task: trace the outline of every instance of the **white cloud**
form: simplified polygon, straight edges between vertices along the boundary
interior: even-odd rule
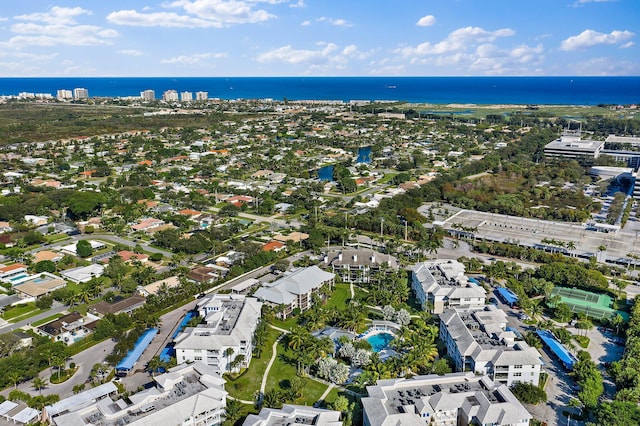
[[[608,34],[598,32],[593,30],[587,29],[578,35],[569,37],[561,42],[561,50],[570,51],[577,50],[601,44],[616,44],[624,42],[634,36],[634,33],[627,31],[621,31],[615,30]]]
[[[166,59],[162,59],[160,62],[164,64],[170,64],[193,65],[198,64],[207,59],[219,59],[228,56],[224,53],[217,53],[213,54],[209,53],[201,53],[199,54],[187,55],[183,55]]]
[[[414,47],[408,46],[395,51],[405,57],[432,55],[439,55],[459,51],[464,51],[476,45],[493,41],[500,37],[504,37],[513,36],[516,32],[511,29],[505,28],[494,31],[487,31],[482,28],[469,26],[457,29],[450,33],[447,38],[435,44],[427,41]]]
[[[585,4],[590,3],[600,3],[616,1],[617,0],[578,0],[571,4],[572,7],[579,7]]]
[[[628,42],[620,46],[621,49],[624,49],[629,48],[635,45],[635,43],[631,41]]]
[[[435,24],[436,22],[436,18],[432,15],[427,15],[421,18],[420,18],[416,24],[418,26],[431,26]]]
[[[14,19],[49,23],[50,24],[64,25],[64,24],[68,25],[75,24],[76,22],[75,18],[85,14],[90,15],[91,11],[79,7],[71,8],[53,6],[48,12],[40,13],[41,12],[16,16],[15,15]]]
[[[125,55],[132,56],[142,56],[143,54],[143,52],[135,49],[126,49],[118,51],[118,53]]]
[[[112,43],[109,39],[119,36],[117,31],[96,26],[88,25],[78,25],[74,26],[62,25],[40,25],[32,23],[19,23],[11,26],[11,31],[19,35],[12,37],[8,41],[0,43],[0,45],[16,48],[20,48],[26,46],[53,46],[60,45],[81,46],[108,45]]]
[[[134,10],[120,10],[109,14],[106,19],[110,22],[120,25],[151,27],[170,27],[177,28],[218,27],[222,27],[221,23],[206,20],[178,14],[171,12],[140,13]]]
[[[337,45],[331,43],[327,43],[320,49],[316,50],[294,49],[290,44],[258,55],[256,59],[259,62],[271,62],[275,61],[284,62],[292,64],[307,63],[315,64],[328,62],[332,59],[332,55],[337,49]]]
[[[275,18],[276,16],[261,9],[256,9],[255,1],[229,0],[177,0],[167,6],[170,7],[181,8],[187,13],[202,19],[210,20],[224,24],[236,24],[255,23],[264,21]],[[272,4],[280,3],[282,1],[267,1],[267,3]]]
[[[306,20],[302,22],[301,25],[302,26],[310,26],[311,24],[312,23],[308,20]]]
[[[347,27],[349,27],[354,26],[353,25],[345,20],[346,19],[338,18],[337,19],[326,17],[321,17],[316,20],[316,21],[321,22],[325,22],[331,25],[338,26]]]
[[[304,0],[298,0],[298,2],[296,3],[290,4],[290,6],[288,7],[295,8],[302,8],[306,7]]]

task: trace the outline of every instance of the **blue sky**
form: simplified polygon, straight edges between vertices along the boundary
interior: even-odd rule
[[[536,75],[640,75],[640,0],[163,0],[48,0],[4,1],[0,10],[0,77],[51,76],[425,76]]]

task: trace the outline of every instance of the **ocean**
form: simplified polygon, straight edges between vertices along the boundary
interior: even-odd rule
[[[207,91],[210,98],[231,99],[315,100],[366,101],[403,101],[413,103],[449,104],[519,104],[564,105],[631,104],[640,103],[640,77],[227,77],[158,77],[78,78],[0,78],[0,95],[16,95],[22,92],[55,94],[60,89],[87,88],[90,97],[116,97],[139,96],[142,91],[149,89],[154,90],[156,98],[161,98],[163,92],[169,90],[194,92]]]

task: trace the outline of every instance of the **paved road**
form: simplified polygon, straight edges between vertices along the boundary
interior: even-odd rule
[[[129,247],[134,247],[138,244],[146,251],[153,253],[159,253],[168,258],[173,256],[172,252],[152,247],[141,242],[136,242],[111,234],[93,233],[95,234],[82,234],[71,236],[71,239],[75,241],[95,239],[109,241],[115,244],[125,245]],[[68,240],[43,246],[31,252],[36,252],[45,249],[49,249],[70,244]]]
[[[55,301],[54,301],[51,308],[47,311],[23,320],[18,321],[14,323],[9,323],[0,327],[0,334],[4,334],[22,327],[27,326],[32,323],[59,313],[65,312],[68,308],[67,306]]]

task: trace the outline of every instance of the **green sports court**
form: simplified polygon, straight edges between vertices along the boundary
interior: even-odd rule
[[[619,313],[627,322],[629,318],[628,313],[614,309],[613,299],[609,295],[595,293],[575,288],[559,287],[555,287],[550,294],[560,296],[562,302],[568,305],[574,313],[583,313],[587,316],[596,319],[612,319]]]

